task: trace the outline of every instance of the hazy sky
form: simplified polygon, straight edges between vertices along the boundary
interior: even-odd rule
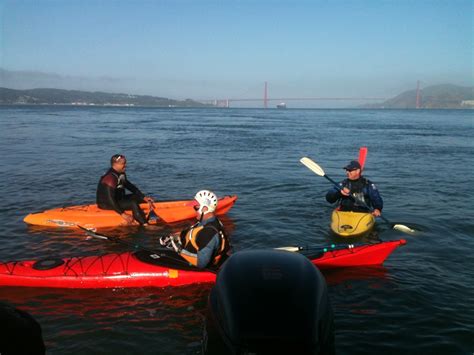
[[[57,79],[67,88],[115,91],[180,98],[262,97],[264,81],[268,82],[270,96],[375,96],[388,97],[416,87],[416,81],[421,80],[423,86],[445,83],[473,86],[473,28],[474,0],[413,1],[321,1],[313,0],[251,1],[163,0],[151,1],[0,0],[1,26],[0,68],[10,71],[28,71],[59,75]]]

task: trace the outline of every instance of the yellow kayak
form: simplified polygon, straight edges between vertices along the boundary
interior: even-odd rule
[[[368,232],[374,227],[375,223],[375,217],[370,213],[359,212],[345,211],[333,210],[331,218],[331,230],[336,234],[342,237],[354,237]]]

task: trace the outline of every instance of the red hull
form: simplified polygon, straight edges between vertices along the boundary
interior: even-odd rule
[[[45,270],[38,270],[33,267],[37,261],[24,261],[0,263],[0,286],[48,287],[53,288],[115,288],[180,286],[198,283],[214,282],[217,274],[207,271],[202,271],[188,267],[184,270],[176,268],[176,260],[173,267],[155,264],[143,261],[143,252],[134,253],[130,252],[116,254],[108,254],[100,256],[90,256],[42,261],[38,262],[43,265],[47,265],[54,261],[62,264]],[[313,264],[322,269],[376,265],[381,265],[394,249],[407,242],[403,240],[391,241],[325,252],[322,256],[312,259]],[[169,259],[165,254],[158,253],[162,256],[159,261]]]

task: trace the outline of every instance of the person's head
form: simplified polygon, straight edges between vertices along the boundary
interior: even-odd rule
[[[346,171],[347,176],[349,180],[356,180],[360,178],[361,174],[361,166],[359,162],[355,160],[352,160],[349,164],[344,167],[344,168]]]
[[[196,211],[197,215],[197,219],[200,219],[205,216],[206,217],[213,215],[217,207],[218,201],[217,196],[212,192],[208,190],[202,190],[197,192],[194,199],[198,204],[193,207]]]
[[[119,173],[121,173],[125,172],[126,168],[126,158],[124,155],[120,154],[116,154],[111,157],[111,167],[116,171]]]

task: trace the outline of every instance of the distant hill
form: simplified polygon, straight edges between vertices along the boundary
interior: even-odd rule
[[[0,105],[67,105],[90,106],[96,105],[99,106],[134,106],[157,107],[206,107],[213,106],[188,99],[183,101],[151,96],[136,95],[95,92],[42,88],[27,90],[17,90],[5,88],[0,88]]]
[[[474,108],[474,87],[463,87],[450,84],[443,84],[441,85],[430,86],[420,90],[420,108],[429,109],[459,109]],[[364,105],[363,108],[376,108],[399,109],[412,109],[416,108],[416,90],[411,90],[401,93],[401,94],[382,103],[376,104]]]

